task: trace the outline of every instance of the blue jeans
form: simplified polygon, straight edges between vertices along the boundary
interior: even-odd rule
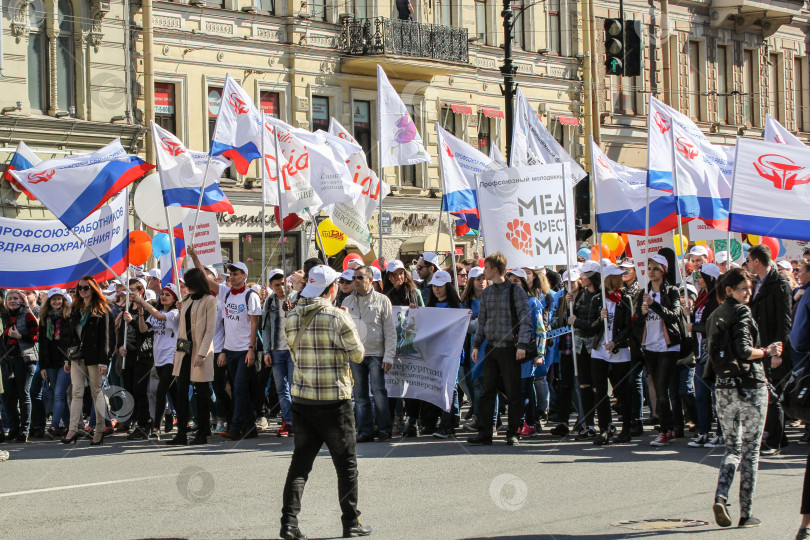
[[[698,363],[695,368],[695,378],[694,382],[697,411],[697,430],[699,434],[708,434],[711,429],[711,424],[713,409],[714,386],[703,380],[703,375],[705,371],[705,363]]]
[[[251,398],[251,387],[257,374],[254,366],[248,367],[245,362],[247,351],[225,351],[228,371],[233,384],[233,393],[234,409],[230,427],[234,433],[245,433],[255,428],[255,424],[253,402]]]
[[[643,418],[644,393],[644,384],[646,380],[644,373],[644,369],[643,358],[631,358],[631,371],[629,384],[630,388],[631,410],[631,421],[641,422]]]
[[[684,417],[683,410],[685,406],[688,416],[694,421],[697,419],[695,391],[693,382],[695,371],[695,367],[681,366],[676,367],[670,379],[669,392],[671,404],[673,421],[676,429],[684,429]]]
[[[22,358],[12,357],[9,362],[12,373],[4,373],[4,403],[9,425],[10,433],[21,434],[28,434],[31,420],[31,409],[32,403],[30,391],[37,364],[26,364]]]
[[[369,393],[369,384],[373,395],[374,405],[379,431],[390,435],[392,430],[391,417],[388,402],[388,397],[382,365],[382,357],[365,356],[361,363],[351,363],[351,369],[354,382],[353,391],[355,399],[358,436],[373,436],[374,428],[374,420],[372,415],[371,400]]]
[[[48,383],[48,390],[49,398],[52,402],[52,420],[51,427],[58,428],[61,422],[66,428],[69,424],[69,409],[67,397],[67,389],[71,383],[70,374],[61,368],[47,369]]]
[[[292,381],[294,368],[294,364],[289,350],[275,350],[271,352],[272,362],[272,373],[280,405],[283,422],[292,425],[291,398],[290,389]]]

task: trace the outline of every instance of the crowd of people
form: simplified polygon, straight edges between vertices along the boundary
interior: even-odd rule
[[[150,440],[172,445],[206,445],[213,436],[231,440],[255,438],[262,432],[281,437],[298,434],[297,417],[312,422],[322,411],[301,406],[328,403],[351,404],[336,417],[345,428],[348,414],[357,443],[426,436],[448,440],[467,430],[470,444],[490,445],[501,429],[507,446],[544,432],[555,438],[591,441],[596,445],[639,443],[647,432],[652,446],[660,447],[683,441],[690,448],[725,447],[713,509],[718,525],[729,526],[729,488],[739,466],[741,479],[739,527],[757,526],[752,505],[759,456],[776,456],[789,443],[779,397],[791,373],[802,368],[810,346],[810,249],[800,261],[776,261],[766,245],[751,246],[742,265],[734,264],[723,251],[711,263],[706,247],[694,246],[682,259],[666,248],[649,258],[647,287],[639,287],[634,261],[583,260],[565,271],[542,267],[512,268],[500,253],[444,267],[436,253],[426,252],[410,266],[398,259],[369,266],[353,260],[342,273],[328,274],[319,259],[309,259],[297,272],[270,271],[266,283],[251,283],[244,263],[226,263],[224,272],[202,265],[191,247],[187,250],[195,266],[185,271],[179,285],[162,286],[155,270],[129,280],[101,283],[84,275],[73,288],[44,291],[3,290],[0,395],[3,404],[0,442],[21,443],[41,437],[72,445],[84,437],[97,446],[116,432],[131,440]],[[392,306],[467,309],[471,314],[450,411],[418,399],[389,397],[384,379],[397,357],[397,333]],[[284,488],[287,535],[294,539],[303,484],[295,484],[291,465],[289,493]],[[346,357],[342,367],[317,367],[325,349]],[[353,323],[343,327],[342,317],[317,317],[327,304],[343,311]],[[346,508],[344,526],[358,527],[356,507]],[[333,295],[307,294],[312,285],[334,289]],[[331,452],[349,452],[326,437]],[[313,323],[316,338],[300,340]],[[810,526],[810,499],[801,504]],[[796,443],[810,444],[810,427]],[[293,461],[299,477],[309,464]],[[338,472],[356,478],[356,465]],[[810,538],[810,528],[802,527],[799,538]]]

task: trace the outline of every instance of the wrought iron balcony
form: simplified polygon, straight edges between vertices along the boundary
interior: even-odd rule
[[[458,28],[377,17],[372,19],[348,19],[344,22],[340,39],[340,47],[346,54],[357,56],[382,55],[398,55],[458,63],[469,63],[468,32],[467,28]]]

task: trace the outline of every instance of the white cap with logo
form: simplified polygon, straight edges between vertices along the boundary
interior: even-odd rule
[[[248,270],[246,265],[242,262],[237,261],[237,262],[228,263],[226,267],[228,269],[234,268],[240,270],[247,276],[248,274]]]
[[[307,298],[315,298],[321,295],[327,287],[333,284],[340,276],[337,271],[325,265],[318,265],[309,270],[309,278],[307,284],[301,292],[301,296]]]
[[[424,252],[421,257],[426,263],[433,264],[437,268],[439,268],[439,257],[433,252]]]
[[[442,286],[452,281],[450,274],[445,271],[442,270],[435,272],[429,284],[429,285]]]
[[[405,267],[402,261],[400,260],[391,260],[393,261],[389,261],[386,267],[386,271],[390,273],[395,271],[399,269],[405,269]]]

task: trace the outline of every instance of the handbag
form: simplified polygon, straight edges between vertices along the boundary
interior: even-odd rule
[[[804,367],[799,370],[791,374],[781,398],[784,411],[790,416],[805,422],[810,422],[810,374]]]

